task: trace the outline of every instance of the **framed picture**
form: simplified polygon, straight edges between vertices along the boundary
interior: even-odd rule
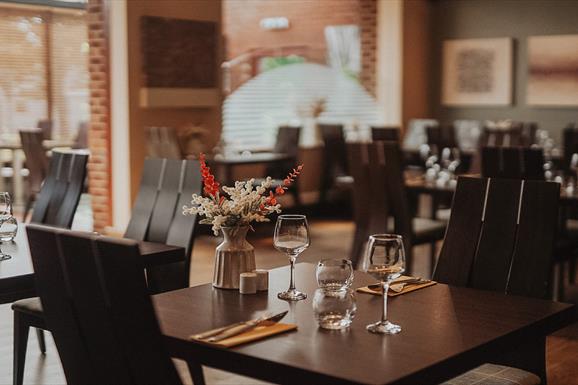
[[[453,106],[506,106],[512,104],[512,38],[493,38],[491,39],[465,39],[445,41],[443,45],[442,101],[442,105]]]
[[[528,67],[527,90],[526,96],[528,105],[540,106],[563,107],[578,106],[578,35],[553,35],[551,36],[536,36],[528,38]]]

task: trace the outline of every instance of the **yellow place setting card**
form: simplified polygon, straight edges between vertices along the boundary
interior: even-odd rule
[[[276,324],[259,326],[247,332],[216,342],[209,342],[205,340],[191,337],[191,340],[209,344],[228,348],[251,342],[263,339],[275,335],[291,331],[297,329],[297,325],[293,324],[275,323]]]
[[[392,290],[391,287],[396,285],[396,281],[393,281],[390,285],[390,289],[388,292],[388,297],[393,297],[401,295],[418,290],[435,285],[438,282],[434,281],[429,281],[419,284],[410,284],[404,285],[402,289],[398,291],[396,290]],[[373,289],[366,286],[357,289],[358,292],[375,295],[381,296],[382,292],[381,288]],[[402,276],[397,280],[404,280],[412,278],[407,276]]]

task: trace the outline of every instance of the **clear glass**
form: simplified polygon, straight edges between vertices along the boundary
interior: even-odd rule
[[[351,324],[355,315],[357,307],[354,292],[349,288],[337,290],[316,289],[313,299],[313,308],[315,317],[320,327],[325,329],[338,330],[348,328]]]
[[[380,321],[367,326],[367,330],[374,333],[385,334],[396,334],[401,331],[401,327],[387,320],[387,293],[391,282],[402,275],[405,270],[405,253],[402,236],[394,234],[378,234],[370,236],[362,267],[364,271],[380,281],[382,289],[382,316]]]
[[[316,275],[318,286],[323,289],[338,290],[348,288],[351,286],[354,276],[354,272],[351,261],[347,259],[325,259],[318,262],[316,270]]]
[[[288,290],[284,292],[278,293],[278,298],[285,300],[297,301],[307,298],[306,294],[295,289],[295,263],[297,258],[303,251],[309,247],[310,241],[309,229],[306,216],[302,215],[280,215],[277,219],[274,234],[274,247],[278,250],[284,253],[289,257],[290,265],[290,284]]]
[[[12,241],[15,237],[17,233],[18,226],[16,218],[13,215],[11,199],[9,193],[5,192],[0,192],[0,242],[7,242]]]

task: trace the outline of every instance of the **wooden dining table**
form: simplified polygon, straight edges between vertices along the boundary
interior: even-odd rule
[[[15,239],[11,242],[6,242],[0,243],[0,251],[8,255],[12,258],[0,261],[0,304],[13,302],[19,299],[27,298],[36,296],[33,268],[26,234],[25,225],[20,225]],[[165,264],[184,261],[185,257],[185,249],[177,246],[171,246],[160,243],[148,242],[140,241],[139,246],[142,257],[143,268]]]
[[[371,334],[364,327],[380,318],[382,304],[380,296],[356,293],[357,311],[352,325],[348,330],[330,331],[319,328],[315,319],[312,306],[313,293],[317,286],[315,278],[315,264],[301,263],[296,265],[297,288],[309,294],[305,301],[288,302],[277,299],[277,293],[286,289],[289,279],[289,267],[270,270],[270,286],[268,291],[252,295],[241,295],[238,291],[217,289],[208,284],[160,294],[152,298],[169,353],[176,358],[197,361],[204,365],[267,381],[283,384],[421,384],[439,383],[486,362],[500,363],[502,358],[532,346],[544,349],[545,336],[573,322],[575,314],[574,305],[438,284],[389,299],[388,310],[390,320],[402,326],[401,333],[391,336]],[[227,349],[189,340],[190,335],[237,322],[255,318],[265,312],[276,313],[286,310],[290,311],[281,322],[297,324],[297,330]],[[375,282],[369,275],[356,271],[353,287],[357,288]]]

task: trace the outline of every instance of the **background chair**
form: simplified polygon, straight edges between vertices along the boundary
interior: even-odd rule
[[[437,281],[456,286],[464,286],[510,294],[541,298],[549,296],[552,257],[558,213],[559,185],[554,183],[527,180],[478,178],[459,178],[447,231],[433,278]],[[525,356],[507,356],[502,358],[503,363],[535,372],[545,381],[545,338],[537,346],[528,346]]]
[[[324,144],[323,155],[323,163],[321,177],[320,202],[326,203],[328,199],[328,194],[335,185],[336,178],[340,176],[349,175],[347,161],[347,152],[343,124],[318,124]]]
[[[485,126],[482,132],[479,143],[480,147],[510,147],[521,146],[523,145],[522,134],[522,129],[521,125],[513,124],[508,128],[496,128]]]
[[[49,161],[42,143],[43,137],[43,133],[40,131],[25,131],[21,130],[19,133],[23,150],[26,158],[26,166],[29,171],[28,181],[29,187],[28,196],[23,217],[25,221],[41,189],[42,184],[48,172],[48,165]]]
[[[185,157],[179,142],[175,127],[146,127],[147,137],[147,148],[148,156],[155,158],[180,159],[186,158]]]
[[[371,133],[373,141],[389,141],[400,142],[400,131],[401,131],[399,127],[387,126],[371,126]]]
[[[512,147],[508,148],[502,147],[482,147],[481,154],[482,176],[494,178],[510,178],[540,180],[544,180],[544,165],[545,161],[544,157],[543,150],[539,148]]]
[[[426,127],[427,143],[430,147],[434,153],[440,154],[444,148],[448,148],[453,149],[458,147],[454,125],[450,124],[451,125],[430,125]]]
[[[570,166],[572,156],[574,153],[578,153],[578,125],[574,123],[570,123],[563,131],[563,164],[562,166],[564,170],[568,171]]]
[[[52,139],[53,127],[53,121],[48,119],[42,119],[44,120],[39,120],[37,124],[37,128],[39,128],[43,134],[43,139],[47,139],[48,140]]]
[[[97,240],[93,235],[33,226],[27,228],[29,242],[38,288],[46,314],[46,322],[52,331],[68,383],[79,384],[131,383],[138,384],[156,383],[161,384],[181,384],[180,379],[166,351],[161,333],[139,264],[140,255],[137,243],[131,241],[101,238]],[[191,364],[196,374],[202,373],[199,364]],[[203,379],[197,377],[195,383],[203,383]]]

